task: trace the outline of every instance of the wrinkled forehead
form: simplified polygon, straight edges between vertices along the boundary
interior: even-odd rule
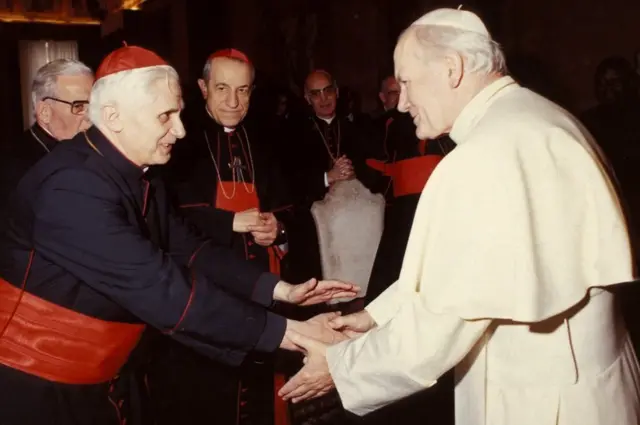
[[[407,79],[409,74],[413,73],[418,64],[418,59],[417,54],[418,44],[416,34],[416,30],[414,27],[410,27],[400,37],[394,51],[394,64],[395,76],[397,80],[402,81]]]
[[[166,77],[157,79],[150,87],[153,92],[151,93],[155,99],[155,105],[161,108],[177,109],[182,108],[183,103],[182,96],[182,92],[179,80],[168,75]]]
[[[393,54],[393,59],[396,79],[400,82],[417,78],[422,74],[426,72],[428,67],[424,57],[424,46],[421,46],[416,35],[418,27],[416,26],[408,29],[399,39]]]
[[[60,95],[65,94],[84,95],[84,97],[88,97],[92,87],[94,80],[93,76],[86,74],[79,74],[77,75],[59,75],[56,79],[56,84],[55,89],[59,96]]]
[[[211,68],[211,79],[214,84],[222,83],[238,87],[244,86],[248,86],[252,84],[252,66],[237,59],[222,57],[212,59]]]

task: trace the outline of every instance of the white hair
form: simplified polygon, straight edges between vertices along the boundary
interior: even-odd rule
[[[92,87],[88,112],[89,118],[94,124],[100,124],[102,120],[102,108],[107,105],[138,107],[153,103],[157,97],[155,91],[151,89],[151,85],[159,80],[175,80],[179,82],[178,74],[172,66],[163,65],[123,71],[98,79]]]
[[[422,25],[414,24],[413,27],[417,41],[424,51],[417,53],[423,57],[427,52],[433,50],[442,52],[453,51],[461,55],[465,63],[465,71],[470,73],[489,74],[506,72],[506,63],[504,54],[499,44],[486,35],[475,32],[467,31],[448,26],[428,25]]]
[[[32,82],[32,99],[33,105],[47,97],[57,97],[57,80],[59,76],[76,76],[85,75],[93,77],[93,73],[91,69],[83,63],[79,61],[71,59],[57,59],[46,64],[39,68]]]

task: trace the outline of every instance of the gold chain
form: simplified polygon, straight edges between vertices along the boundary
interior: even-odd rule
[[[40,140],[40,139],[35,133],[32,128],[30,128],[30,132],[31,134],[42,147],[43,147],[49,154],[50,150],[46,145],[45,143]]]
[[[244,176],[241,175],[243,185],[247,193],[252,194],[255,190],[255,169],[249,139],[245,128],[243,126],[242,129],[246,139],[247,149],[253,176],[253,187],[249,190],[245,181]],[[208,149],[218,178],[218,182],[222,182],[220,170],[211,147],[207,132],[205,129],[204,134]],[[236,171],[234,166],[232,169],[232,176],[233,188],[230,197],[224,189],[223,185],[219,185],[219,189],[222,191],[223,195],[226,199],[233,199],[236,193]],[[219,133],[218,135],[218,147],[220,144]],[[242,144],[242,139],[239,136],[240,142]]]
[[[334,156],[327,141],[316,120],[312,117],[316,129],[320,135],[329,155],[334,164],[340,156],[341,132],[340,120],[337,122],[338,132],[338,137],[337,145],[336,156]],[[336,116],[334,119],[338,119]]]

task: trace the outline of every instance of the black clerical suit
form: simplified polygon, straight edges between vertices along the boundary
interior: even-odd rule
[[[278,277],[262,271],[240,259],[229,249],[211,244],[208,239],[198,236],[181,220],[172,215],[162,182],[132,163],[117,150],[96,127],[92,128],[58,147],[28,171],[10,200],[8,231],[0,236],[0,312],[3,326],[0,338],[0,422],[4,425],[68,424],[85,425],[121,425],[126,404],[113,393],[113,380],[147,324],[220,363],[239,365],[250,351],[272,352],[279,346],[286,327],[285,319],[267,311]]]
[[[381,193],[386,186],[384,180],[366,165],[365,134],[346,118],[335,117],[331,120],[326,120],[313,116],[292,122],[287,134],[288,146],[285,156],[286,169],[293,192],[296,206],[294,223],[287,229],[290,246],[289,260],[294,270],[292,280],[301,282],[312,277],[320,277],[322,274],[317,232],[310,210],[313,203],[323,199],[329,189],[325,174],[331,170],[335,161],[344,154],[352,161],[356,177],[374,193]]]
[[[0,230],[6,221],[5,216],[8,205],[9,195],[13,191],[24,174],[30,168],[39,160],[56,147],[58,141],[41,127],[36,123],[23,133],[22,137],[10,142],[6,150],[0,157]]]
[[[276,245],[286,243],[286,234],[283,226],[273,246],[263,247],[254,242],[251,234],[233,233],[234,214],[254,207],[264,212],[273,212],[282,221],[286,221],[289,208],[286,187],[279,173],[279,167],[272,158],[265,134],[244,123],[233,129],[225,129],[210,116],[205,107],[201,106],[185,117],[187,137],[179,142],[165,171],[175,204],[181,214],[216,243],[230,248],[241,258],[253,263],[261,269],[276,274],[280,273],[280,260],[285,253]],[[150,376],[151,393],[155,398],[157,425],[172,424],[179,419],[187,423],[215,423],[220,425],[253,424],[272,425],[274,418],[274,360],[272,356],[252,356],[239,368],[218,363],[170,340],[166,339],[157,343],[153,351],[155,359]]]

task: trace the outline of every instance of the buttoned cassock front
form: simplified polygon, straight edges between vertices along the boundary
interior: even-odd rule
[[[442,374],[454,366],[456,371],[456,423],[463,425],[576,425],[636,425],[640,417],[638,364],[609,287],[633,279],[632,260],[626,225],[613,185],[592,147],[591,137],[571,115],[551,102],[516,84],[510,77],[503,77],[482,90],[463,110],[449,134],[459,146],[439,164],[425,188],[418,207],[399,280],[366,308],[379,326],[362,337],[328,348],[330,370],[346,409],[362,415],[434,384]]]

